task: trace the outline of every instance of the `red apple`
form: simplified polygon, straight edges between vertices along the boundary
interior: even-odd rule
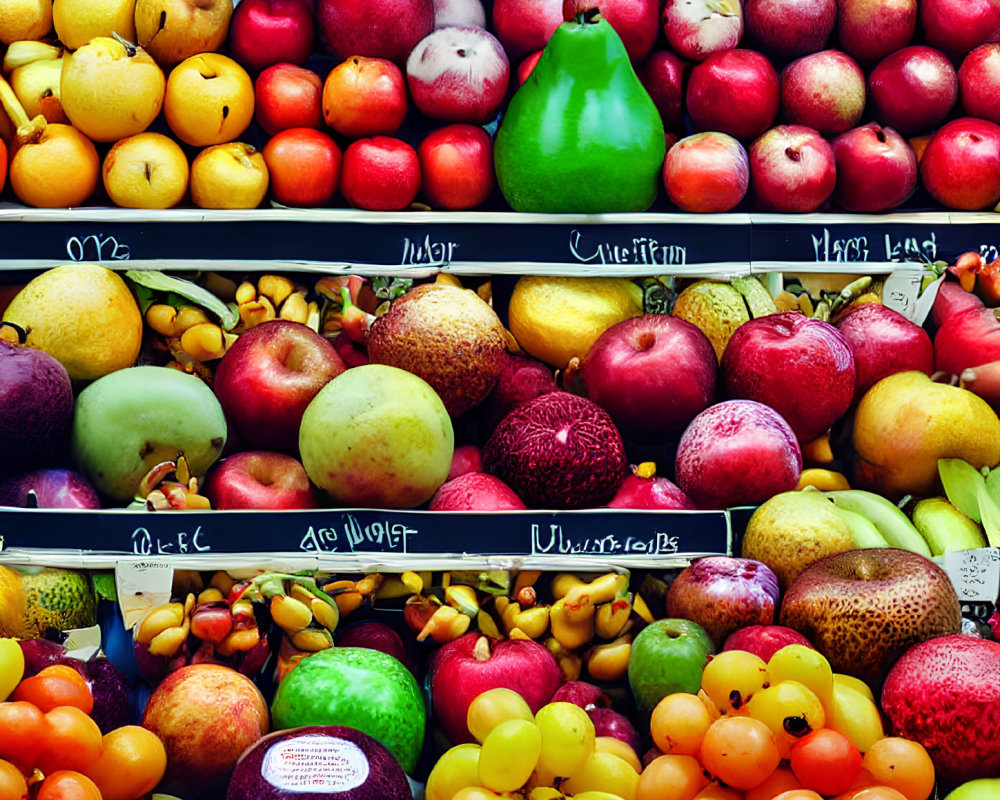
[[[0,482],[0,506],[32,508],[99,509],[101,505],[96,489],[84,475],[73,470],[58,468],[46,468],[30,472],[18,474]]]
[[[482,461],[481,448],[473,444],[462,444],[454,448],[451,467],[446,480],[450,480],[466,473],[482,471]]]
[[[542,49],[556,29],[564,20],[562,9],[562,0],[494,0],[492,11],[493,31],[502,44],[510,59],[517,60],[529,53]]]
[[[555,659],[545,646],[532,640],[518,639],[496,641],[476,633],[467,633],[441,646],[432,656],[429,666],[429,680],[434,715],[446,737],[454,744],[473,741],[466,720],[469,704],[481,693],[494,688],[507,688],[521,694],[534,713],[549,702],[553,694],[562,682],[563,676]]]
[[[214,389],[230,426],[247,449],[265,449],[292,453],[297,451],[299,425],[306,406],[325,384],[345,370],[345,365],[329,340],[302,324],[278,319],[257,325],[241,334],[219,362],[215,372]]]
[[[815,649],[806,637],[794,629],[779,625],[749,625],[733,632],[724,641],[721,651],[736,650],[742,650],[755,654],[766,662],[770,660],[771,656],[780,649],[790,644],[798,644]]]
[[[422,193],[430,206],[451,210],[462,210],[474,208],[487,200],[495,186],[492,139],[482,127],[462,123],[456,123],[432,132],[423,139],[417,149],[422,178]]]
[[[414,668],[412,659],[399,633],[392,627],[386,624],[372,620],[359,620],[344,626],[338,626],[336,633],[336,646],[343,647],[361,647],[377,650],[394,657],[412,672]]]
[[[742,38],[744,27],[742,5],[738,2],[730,3],[728,12],[720,10],[722,5],[711,0],[667,0],[662,15],[662,25],[668,43],[672,51],[681,58],[693,61],[700,61],[713,53],[736,48]]]
[[[619,35],[633,64],[641,63],[651,52],[659,35],[660,9],[660,0],[602,0],[598,3],[593,0],[563,0],[562,8],[564,20],[572,20],[577,16],[598,7],[601,15]]]
[[[835,25],[837,13],[837,0],[745,0],[744,9],[747,38],[764,52],[780,61],[787,60],[823,49],[830,37]]]
[[[670,50],[656,50],[648,57],[639,71],[639,76],[644,86],[657,107],[666,130],[675,130],[681,127],[684,111],[684,81],[689,65]]]
[[[594,724],[596,737],[612,737],[628,745],[637,753],[641,744],[641,738],[629,718],[623,714],[610,708],[596,706],[585,710]]]
[[[903,48],[911,42],[917,25],[918,0],[838,0],[837,39],[840,48],[864,65],[873,64],[894,51]]]
[[[648,477],[641,476],[637,470],[633,469],[631,474],[627,476],[614,496],[606,505],[610,508],[624,508],[670,510],[694,510],[696,506],[677,485],[665,477],[653,475]]]
[[[358,140],[350,144],[344,154],[341,177],[341,191],[345,199],[351,207],[372,210],[402,210],[411,204],[420,190],[421,180],[420,164],[416,151],[404,141],[392,137],[377,136]]]
[[[749,625],[767,625],[774,622],[779,600],[778,578],[766,564],[752,559],[724,556],[713,556],[699,559],[681,570],[670,585],[666,595],[666,616],[688,619],[700,624],[710,636],[716,647],[720,647],[728,636],[739,628]]]
[[[951,55],[960,58],[981,44],[1000,41],[1000,0],[921,0],[919,14],[920,26],[927,44]]]
[[[707,131],[681,139],[667,151],[663,172],[665,188],[670,200],[682,210],[691,212],[718,213],[729,211],[742,201],[749,187],[749,167],[747,153],[738,140],[724,133]]]
[[[773,408],[751,400],[727,400],[711,406],[696,417],[682,435],[676,452],[675,471],[678,485],[700,509],[719,509],[747,505],[759,505],[774,495],[795,488],[802,470],[801,449],[790,426]]]
[[[305,127],[319,129],[322,124],[321,98],[323,81],[317,73],[309,69],[288,63],[276,63],[259,74],[255,82],[255,117],[258,124],[269,136],[288,128]]]
[[[166,750],[167,766],[164,785],[186,795],[217,796],[224,793],[226,783],[239,755],[269,731],[269,708],[260,691],[249,678],[231,668],[209,663],[202,663],[182,667],[170,673],[153,691],[143,711],[141,724],[160,738]]]
[[[994,207],[1000,199],[1000,124],[973,117],[963,117],[948,122],[938,130],[928,145],[920,162],[920,173],[924,186],[937,201],[949,208],[963,210],[976,210]]]
[[[433,0],[435,29],[454,26],[474,26],[482,28],[486,28],[486,14],[481,0]]]
[[[402,125],[408,109],[406,82],[401,68],[388,59],[352,56],[339,64],[328,74],[323,86],[322,101],[323,116],[326,124],[338,133],[349,138],[394,134]]]
[[[428,35],[415,46],[406,63],[406,79],[414,104],[425,116],[436,120],[482,124],[494,118],[506,94],[510,71],[508,58],[500,42],[482,27],[443,27]]]
[[[525,57],[520,63],[517,68],[517,75],[518,85],[523,84],[531,73],[540,58],[542,54],[543,50],[538,50]]]
[[[898,312],[880,303],[866,303],[852,309],[835,323],[851,348],[854,359],[856,373],[855,388],[855,398],[859,399],[870,387],[883,378],[893,373],[909,370],[918,370],[930,376],[934,370],[934,352],[931,340],[927,332]]]
[[[597,338],[583,359],[580,375],[588,397],[607,411],[618,428],[624,433],[641,433],[646,436],[656,437],[682,429],[714,400],[718,370],[714,351],[708,338],[697,326],[678,317],[655,314],[646,314],[613,324]]]
[[[1000,124],[1000,43],[988,43],[973,49],[963,60],[958,71],[958,77],[962,110],[966,115],[983,118]]]
[[[552,370],[548,365],[528,355],[506,352],[502,360],[501,369],[497,384],[482,405],[486,430],[492,430],[500,419],[516,406],[541,394],[558,390]]]
[[[550,702],[569,702],[586,710],[599,707],[610,707],[611,700],[601,687],[585,681],[577,680],[570,680],[563,683],[552,696]]]
[[[789,213],[803,213],[816,211],[831,195],[836,185],[836,166],[834,152],[828,141],[815,129],[798,125],[780,125],[768,131],[752,144],[749,151],[751,182],[757,203],[764,210]]]
[[[312,53],[315,29],[313,9],[307,0],[242,0],[235,8],[230,22],[229,37],[230,55],[250,72],[256,72],[279,62],[304,63]]]
[[[836,165],[836,186],[833,200],[849,211],[872,213],[887,211],[898,206],[914,193],[919,174],[916,154],[904,138],[891,128],[880,126],[876,121],[839,134],[832,142]]]
[[[490,511],[523,510],[527,507],[513,489],[496,476],[479,471],[463,474],[448,480],[437,489],[429,504],[429,511]]]
[[[326,48],[341,60],[356,56],[386,58],[401,66],[415,45],[434,29],[434,0],[317,0],[316,17],[321,38]]]
[[[271,451],[247,450],[230,455],[215,464],[206,475],[202,493],[209,498],[213,509],[249,509],[272,510],[307,509],[318,507],[317,496],[301,463],[290,455]]]
[[[722,378],[726,397],[745,398],[767,404],[786,420],[800,441],[808,442],[823,433],[848,410],[854,395],[856,373],[852,352],[844,336],[831,324],[795,311],[787,311],[753,319],[740,325],[727,343],[721,361]]]
[[[780,78],[781,102],[787,122],[811,127],[826,135],[841,133],[857,125],[865,108],[865,76],[859,65],[848,54],[835,50],[826,50],[802,56],[785,67]]]
[[[329,135],[311,128],[291,128],[279,132],[266,142],[262,151],[269,175],[268,191],[275,201],[284,205],[302,207],[316,207],[328,205],[337,191],[342,155],[340,148]]]
[[[713,54],[692,68],[686,93],[687,109],[696,131],[712,130],[727,133],[741,140],[753,139],[763,133],[775,121],[779,108],[779,82],[777,73],[769,60],[759,52],[743,49],[734,49]]]
[[[904,135],[908,135],[933,130],[948,116],[958,99],[958,80],[956,70],[947,56],[935,48],[915,44],[896,51],[887,56],[872,69],[868,79],[869,97],[874,117],[883,125],[894,128]]]

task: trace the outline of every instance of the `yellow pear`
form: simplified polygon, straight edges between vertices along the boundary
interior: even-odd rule
[[[7,45],[15,41],[40,39],[48,35],[53,26],[53,0],[1,0],[0,5],[0,43]]]
[[[134,20],[135,0],[53,0],[52,5],[53,24],[57,35],[62,43],[71,50],[79,49],[96,37],[110,37],[115,33],[129,41],[135,41],[135,29]]]
[[[941,458],[960,458],[977,468],[997,466],[1000,461],[1000,420],[987,402],[966,389],[932,381],[926,374],[916,371],[907,371],[888,376],[877,383],[862,397],[854,417],[853,442],[857,457],[854,485],[897,499],[907,494],[922,495],[932,494],[938,477],[937,461]]]
[[[10,75],[11,87],[23,106],[26,113],[32,118],[40,114],[50,123],[64,123],[69,121],[62,110],[60,86],[63,62],[62,58],[47,60],[38,60],[17,68]]]
[[[138,43],[147,50],[162,67],[168,68],[195,54],[218,50],[225,41],[234,7],[233,0],[135,0],[135,26]]]
[[[96,141],[111,142],[142,132],[152,123],[162,108],[166,82],[163,72],[149,54],[137,46],[118,38],[98,37],[72,54],[65,56],[61,80],[61,97],[63,109],[73,125]]]

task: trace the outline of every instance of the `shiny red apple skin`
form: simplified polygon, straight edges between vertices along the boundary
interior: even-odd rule
[[[422,178],[422,195],[432,207],[450,210],[465,210],[475,208],[487,201],[495,187],[492,139],[482,127],[461,123],[456,123],[430,132],[420,143],[417,148]]]
[[[345,151],[341,175],[341,193],[350,206],[360,209],[390,211],[404,209],[412,203],[420,190],[421,180],[420,162],[416,152],[408,143],[393,137],[375,136],[353,141]]]
[[[389,59],[402,67],[414,46],[434,29],[434,13],[433,0],[316,0],[316,16],[318,31],[327,50],[342,60],[356,55]]]
[[[742,201],[749,187],[749,164],[746,151],[737,139],[721,132],[707,131],[678,140],[667,152],[663,169],[664,185],[669,199],[683,211],[706,213],[722,213],[732,210]]]
[[[691,68],[686,94],[686,107],[696,132],[712,130],[723,132],[741,140],[753,139],[768,129],[777,116],[780,104],[778,75],[770,61],[759,52],[745,49],[734,49],[713,54]]]
[[[510,76],[510,65],[506,54],[498,39],[482,28],[468,26],[440,28],[421,40],[412,51],[406,62],[406,81],[414,106],[426,117],[439,121],[484,124],[495,117],[506,95]]]
[[[585,355],[580,373],[588,397],[607,411],[618,428],[624,433],[641,433],[646,436],[654,437],[681,430],[715,399],[718,376],[717,361],[710,341],[697,326],[678,317],[656,314],[645,314],[612,325],[600,335]]]
[[[894,129],[871,122],[839,134],[832,142],[836,165],[836,186],[833,200],[844,209],[855,212],[876,213],[890,210],[900,205],[912,196],[919,178],[919,170],[916,155],[907,141]]]
[[[317,73],[304,67],[285,62],[272,65],[262,71],[255,80],[255,118],[257,123],[267,134],[272,136],[281,130],[289,128],[306,127],[318,129],[322,126],[321,98],[323,81]]]
[[[872,69],[868,77],[869,101],[873,117],[883,125],[895,129],[906,136],[932,130],[945,120],[958,101],[958,76],[950,59],[940,50],[923,45],[912,45],[890,53]]]
[[[476,633],[467,633],[441,646],[432,656],[429,666],[429,677],[434,717],[451,744],[475,741],[468,730],[466,719],[469,705],[476,696],[490,689],[504,687],[520,693],[534,713],[547,704],[564,679],[555,659],[545,646],[532,640],[514,639],[499,641],[491,640]],[[485,656],[484,660],[477,660],[477,653]],[[481,638],[486,641],[477,648],[477,643]]]
[[[481,471],[472,471],[449,479],[436,490],[428,505],[429,511],[501,511],[526,509],[525,504],[512,488],[495,476]]]
[[[401,68],[389,59],[354,55],[343,61],[332,69],[324,81],[322,97],[323,118],[327,126],[348,139],[356,139],[372,136],[390,136],[396,133],[404,122],[409,106],[405,77]]]
[[[310,128],[291,128],[279,132],[266,142],[262,151],[269,175],[268,193],[276,201],[284,205],[309,208],[329,205],[337,192],[342,156],[342,152],[336,142],[326,133]]]
[[[811,127],[826,135],[838,134],[856,126],[862,117],[866,99],[866,78],[859,64],[847,54],[837,50],[824,50],[800,57],[785,67],[780,76],[781,103],[787,122]]]
[[[838,0],[837,31],[837,40],[839,47],[865,66],[872,65],[892,52],[908,45],[912,40],[917,26],[918,0]]]
[[[760,504],[775,494],[793,489],[797,485],[802,467],[801,448],[789,424],[773,408],[752,400],[726,400],[711,406],[696,417],[684,431],[676,451],[675,468],[677,484],[700,509],[717,509]]]
[[[837,14],[837,0],[745,0],[744,7],[746,37],[749,42],[779,62],[785,61],[824,49],[834,28]]]
[[[644,62],[638,73],[641,81],[659,111],[664,127],[668,131],[681,130],[684,113],[684,82],[690,65],[670,50],[655,50]]]
[[[591,0],[562,0],[562,14],[564,20],[571,20],[595,7],[599,7],[601,16],[608,22],[620,37],[633,64],[641,63],[651,52],[658,38],[660,18],[660,0],[601,0],[600,4]]]
[[[447,478],[449,480],[470,472],[482,472],[482,457],[481,448],[474,444],[461,444],[454,447],[451,466]]]
[[[300,462],[289,454],[259,450],[245,450],[226,457],[214,465],[206,476],[201,492],[210,500],[213,509],[225,510],[234,509],[285,510],[318,508],[317,494]]]
[[[973,117],[961,117],[945,124],[936,132],[926,149],[920,163],[920,173],[923,184],[933,198],[948,208],[962,210],[976,210],[992,208],[1000,201],[1000,124]]]
[[[305,63],[312,52],[315,33],[314,15],[310,3],[305,0],[243,0],[236,6],[231,19],[229,34],[229,54],[252,74],[280,62],[288,62],[300,65]]]
[[[607,504],[608,508],[660,510],[695,510],[696,506],[675,483],[662,476],[642,477],[634,473],[627,476],[614,496]]]
[[[927,44],[937,48],[959,59],[981,44],[1000,41],[1000,0],[920,0],[919,25]]]
[[[777,411],[786,420],[801,442],[811,441],[824,432],[848,410],[854,395],[856,375],[853,356],[846,339],[835,326],[797,311],[786,311],[750,320],[738,327],[727,344],[720,362],[724,395],[730,398],[744,398],[764,403]]]
[[[662,27],[670,49],[681,58],[691,61],[700,61],[713,53],[736,48],[743,36],[744,23],[741,3],[732,4],[733,15],[725,15],[718,13],[709,0],[667,0],[662,12]]]
[[[502,44],[511,60],[519,60],[528,54],[542,49],[556,29],[564,20],[562,9],[563,0],[494,0],[492,10],[493,31]]]
[[[806,213],[818,210],[831,196],[836,184],[836,164],[833,150],[829,142],[815,129],[799,125],[780,125],[771,129],[753,142],[749,149],[749,157],[752,191],[758,205],[762,210],[789,213]]]
[[[12,476],[0,482],[0,506],[75,509],[97,509],[102,506],[96,490],[87,478],[79,472],[62,468],[46,468]],[[33,494],[34,498],[29,498],[29,493]]]
[[[959,92],[962,110],[966,115],[983,118],[996,123],[1000,123],[1000,43],[987,43],[973,49],[963,60],[958,70]]]
[[[359,620],[344,626],[338,626],[335,638],[336,646],[347,647],[363,647],[380,651],[392,656],[402,663],[410,672],[414,671],[413,660],[408,652],[401,636],[394,628],[384,623],[371,620]]]
[[[880,303],[866,303],[853,308],[837,320],[835,324],[850,346],[855,361],[855,398],[858,399],[873,385],[884,377],[901,371],[918,370],[930,376],[934,370],[934,350],[930,337],[926,331],[896,311]]]
[[[542,54],[543,50],[538,50],[524,57],[518,65],[516,72],[517,81],[519,86],[525,82],[535,67]]]
[[[218,363],[213,387],[228,420],[245,449],[264,449],[290,453],[297,453],[299,424],[306,406],[324,385],[347,368],[330,341],[303,324],[279,319],[260,324],[241,334]]]
[[[790,644],[796,644],[815,649],[809,640],[797,631],[786,626],[766,624],[768,625],[750,625],[739,629],[730,634],[725,640],[722,646],[722,651],[735,650],[743,650],[757,655],[767,663],[776,651]]]

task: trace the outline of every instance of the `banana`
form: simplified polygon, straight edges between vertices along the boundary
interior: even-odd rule
[[[927,542],[932,554],[938,556],[950,551],[982,548],[987,546],[986,540],[979,525],[965,515],[943,497],[928,497],[920,500],[913,509],[912,516],[914,525]]]
[[[856,548],[868,548],[889,547],[888,543],[873,522],[863,515],[845,508],[837,507],[836,510],[847,525],[853,543]]]
[[[930,558],[932,554],[927,543],[906,515],[897,506],[887,499],[875,493],[858,489],[833,491],[824,493],[840,508],[844,508],[867,517],[875,526],[890,546],[911,551]]]

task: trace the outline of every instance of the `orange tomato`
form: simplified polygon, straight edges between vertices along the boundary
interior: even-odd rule
[[[36,765],[46,774],[60,770],[68,770],[81,771],[97,760],[101,753],[102,743],[102,734],[96,722],[78,708],[71,706],[61,706],[51,710],[45,715],[48,723],[48,731]]]
[[[17,767],[8,761],[0,760],[0,800],[20,800],[27,797],[28,787],[25,777]]]
[[[94,782],[81,773],[69,770],[59,770],[48,775],[41,784],[35,800],[102,800],[102,794]]]
[[[103,737],[102,748],[99,758],[83,771],[99,786],[103,800],[134,800],[150,792],[162,779],[166,769],[167,756],[162,742],[154,733],[140,726],[128,725],[112,730]]]
[[[20,701],[7,701],[0,704],[0,758],[11,762],[24,773],[30,772],[35,766],[47,734],[48,722],[43,712],[31,703]]]
[[[874,783],[891,787],[905,796],[907,800],[926,800],[932,793],[935,782],[935,771],[933,763],[924,746],[918,742],[896,736],[889,736],[876,741],[863,756],[862,765],[874,778]]]
[[[76,670],[67,665],[52,665],[43,669],[35,675],[22,680],[11,695],[12,700],[30,702],[45,713],[59,706],[74,706],[88,715],[93,711],[94,703],[92,692],[84,677]]]

